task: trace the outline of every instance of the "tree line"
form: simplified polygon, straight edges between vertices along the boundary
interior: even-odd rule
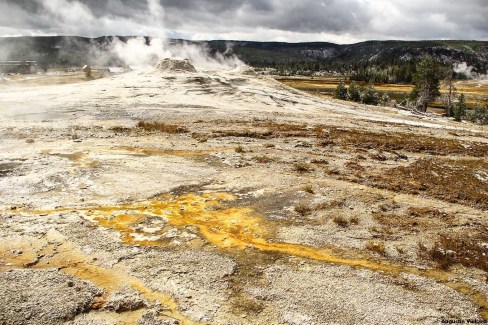
[[[479,103],[472,109],[468,111],[465,94],[461,93],[458,97],[454,81],[455,81],[457,76],[452,62],[446,65],[440,63],[432,57],[427,55],[422,58],[416,65],[412,77],[414,88],[408,97],[407,94],[399,105],[416,109],[422,112],[426,112],[429,104],[440,98],[444,104],[445,111],[445,115],[449,117],[453,117],[456,121],[467,120],[477,123],[484,124],[488,124],[488,100],[483,105]],[[359,88],[353,79],[348,89],[342,80],[335,90],[334,97],[339,99],[360,102],[373,105],[383,104],[388,105],[389,101],[388,95],[385,93],[381,99],[374,88],[375,79],[373,77],[366,88]],[[441,94],[440,88],[442,82],[446,90],[445,94]]]

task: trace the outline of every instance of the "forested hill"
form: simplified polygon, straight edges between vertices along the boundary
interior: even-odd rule
[[[466,62],[473,66],[479,63],[486,63],[488,59],[488,42],[484,41],[370,41],[347,45],[342,45],[318,42],[314,43],[289,43],[267,42],[249,42],[237,41],[231,43],[236,54],[248,62],[256,64],[268,64],[274,62],[279,63],[303,60],[307,61],[326,60],[347,63],[355,61],[364,62],[381,61],[386,62],[415,60],[426,54],[430,54],[444,61],[450,59],[461,62]],[[228,41],[209,41],[212,48],[224,49]]]
[[[342,45],[320,42],[310,43],[251,42],[249,41],[210,41],[193,43],[206,43],[212,52],[234,54],[247,63],[256,67],[270,67],[295,72],[327,70],[346,71],[356,71],[373,66],[380,68],[385,68],[389,66],[407,66],[414,63],[424,55],[428,53],[444,63],[451,61],[459,63],[463,62],[472,67],[472,71],[482,74],[486,74],[488,67],[488,41],[370,41],[348,45]],[[61,37],[34,37],[0,38],[0,59],[31,59],[38,60],[40,65],[51,66],[75,66],[94,62],[88,62],[98,59],[93,57],[93,53],[103,49],[109,44],[113,37],[88,38],[59,36]],[[115,57],[111,58],[104,57],[108,64],[121,64]],[[183,42],[180,40],[172,40],[172,42]],[[128,40],[126,36],[121,40]],[[151,42],[148,37],[146,41]]]

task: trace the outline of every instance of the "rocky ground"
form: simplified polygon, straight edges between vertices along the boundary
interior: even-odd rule
[[[427,115],[418,117],[395,109],[324,100],[292,89],[266,77],[257,77],[247,68],[226,71],[140,70],[104,79],[56,86],[0,85],[0,324],[379,324],[435,324],[447,319],[488,319],[487,255],[488,251],[488,128]]]

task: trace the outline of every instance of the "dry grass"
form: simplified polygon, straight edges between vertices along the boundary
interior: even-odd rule
[[[280,137],[304,137],[313,136],[313,133],[308,129],[306,125],[282,123],[278,123],[271,121],[257,121],[251,123],[251,128],[247,128],[239,130],[234,129],[230,130],[216,130],[212,132],[212,137],[241,137],[259,139],[268,139]],[[267,143],[264,147],[271,148],[275,146],[275,145]]]
[[[274,161],[275,161],[275,159],[271,157],[264,155],[260,155],[262,156],[255,156],[252,158],[255,162],[260,163],[270,163]]]
[[[137,122],[137,127],[149,132],[160,132],[174,134],[186,133],[189,132],[187,128],[176,124],[172,124],[159,121],[149,121],[141,120]]]
[[[339,226],[343,228],[347,228],[352,225],[358,225],[359,223],[359,218],[355,217],[352,217],[348,219],[342,216],[337,216],[333,218],[333,222]]]
[[[115,127],[111,127],[110,130],[116,133],[130,133],[133,129],[133,128],[118,126],[113,126]]]
[[[325,202],[322,202],[315,205],[314,210],[322,210],[337,209],[341,209],[345,207],[346,205],[346,198],[341,198],[337,199]]]
[[[409,230],[413,230],[414,228],[419,226],[419,220],[406,215],[396,214],[396,213],[374,212],[373,215],[373,219],[383,226],[393,227],[403,229]]]
[[[237,153],[243,153],[244,151],[243,147],[240,145],[238,145],[238,146],[234,148],[234,151]]]
[[[380,241],[368,241],[365,246],[365,248],[369,250],[377,253],[381,255],[385,255],[386,254],[384,242]]]
[[[417,153],[425,153],[437,155],[463,155],[479,157],[483,157],[488,155],[488,144],[480,142],[464,142],[458,139],[448,139],[423,135],[418,135],[409,133],[389,132],[381,133],[364,130],[350,129],[322,126],[310,129],[307,125],[280,123],[269,121],[259,121],[250,123],[252,127],[241,129],[217,130],[212,131],[212,137],[241,137],[257,139],[269,139],[281,137],[305,137],[311,139],[316,138],[316,145],[320,147],[327,147],[336,145],[346,147],[355,147],[356,149],[365,151],[373,149],[388,152],[403,151]],[[405,155],[400,154],[398,158],[406,159]],[[268,143],[265,147],[274,147]],[[377,158],[381,160],[385,157],[378,156]]]
[[[410,207],[407,211],[408,215],[412,217],[423,218],[421,217],[432,219],[438,219],[446,221],[451,221],[454,217],[454,216],[442,211],[438,210],[439,209],[420,207]]]
[[[348,169],[358,171],[363,171],[366,169],[363,166],[358,163],[353,161],[348,161],[344,166]]]
[[[241,137],[245,138],[264,139],[268,139],[272,137],[273,133],[270,131],[259,131],[247,129],[243,129],[245,130],[223,130],[213,131],[212,134],[213,137]]]
[[[294,210],[300,215],[305,216],[310,214],[313,210],[310,206],[310,205],[305,202],[299,202],[298,204],[294,206]]]
[[[349,220],[342,216],[337,216],[333,218],[333,222],[339,226],[345,228],[349,227],[350,223]]]
[[[307,124],[303,124],[279,123],[274,121],[267,121],[263,122],[258,122],[253,124],[254,127],[258,127],[265,128],[270,132],[276,137],[307,137],[310,133],[308,128],[307,130]]]
[[[312,169],[310,165],[305,163],[295,163],[293,167],[294,171],[301,173],[304,173],[312,171]]]
[[[330,162],[324,159],[313,159],[311,162],[311,163],[321,165],[328,165],[329,163]]]
[[[359,223],[359,218],[357,217],[351,217],[349,220],[349,221],[351,224],[358,225]]]
[[[192,132],[191,137],[196,140],[200,143],[204,143],[208,141],[207,135],[206,135],[202,133],[193,133]]]
[[[406,213],[396,212],[385,212],[393,209],[382,209],[382,211],[373,212],[373,218],[375,221],[391,230],[396,230],[394,231],[402,230],[410,232],[411,231],[417,232],[435,228],[441,225],[451,222],[454,218],[454,216],[433,208],[422,208],[412,207],[407,209]]]
[[[437,155],[455,155],[455,154],[479,157],[483,157],[488,155],[488,144],[480,142],[471,142],[467,143],[456,139],[449,139],[427,136],[404,133],[396,133],[392,132],[384,133],[379,133],[352,129],[332,128],[326,128],[326,133],[323,127],[317,127],[314,131],[322,146],[338,145],[345,146],[352,146],[361,149],[369,150],[374,149],[382,151],[397,151],[401,150],[409,152],[420,153],[427,153]]]
[[[314,190],[312,185],[308,184],[309,185],[304,185],[302,188],[302,190],[306,192],[307,193],[314,194]]]
[[[488,210],[488,161],[482,160],[460,160],[422,159],[408,166],[393,168],[379,175],[375,175],[361,181],[366,182],[371,185],[397,192],[402,192],[412,194],[424,193],[430,196],[446,201],[454,203],[466,204],[484,210]]]
[[[336,168],[324,168],[324,173],[327,175],[339,175],[341,174],[339,170]]]
[[[309,92],[310,94],[317,95],[317,93],[324,94],[332,96],[341,79],[340,77],[331,77],[333,76],[308,78],[304,77],[281,77],[274,77],[279,81],[287,85],[300,90]],[[488,86],[484,85],[480,85],[478,81],[469,80],[467,81],[456,81],[456,87],[459,93],[465,93],[471,105],[476,101],[483,101],[488,91]],[[385,84],[377,83],[374,85],[376,90],[382,93],[386,92],[390,95],[392,99],[399,101],[403,98],[403,93],[409,93],[413,90],[413,85],[405,84]],[[441,87],[441,93],[445,93],[448,91],[443,87]],[[349,82],[346,82],[346,86],[349,86]],[[359,81],[358,85],[365,84],[360,82]]]
[[[306,124],[298,124],[282,123],[278,123],[274,121],[266,121],[263,123],[259,123],[255,124],[258,126],[265,127],[275,130],[280,131],[302,131],[306,130],[307,126]]]
[[[488,241],[488,235],[483,233],[476,234],[468,233],[462,233],[460,234],[441,234],[434,244],[432,248],[428,248],[422,244],[419,244],[418,248],[420,256],[431,260],[435,262],[439,268],[446,269],[455,264],[460,264],[466,267],[474,267],[488,272],[488,248],[486,244]]]

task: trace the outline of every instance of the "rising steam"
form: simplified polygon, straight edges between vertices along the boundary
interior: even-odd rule
[[[127,65],[133,67],[144,67],[153,66],[160,59],[166,58],[177,59],[187,59],[198,69],[208,70],[215,69],[231,69],[245,64],[234,56],[225,56],[220,53],[210,55],[209,49],[203,45],[184,42],[177,44],[170,44],[167,39],[157,38],[152,38],[148,45],[144,37],[137,37],[124,42],[117,38],[113,40],[109,49],[114,54]]]
[[[227,55],[229,48],[224,55],[219,53],[210,55],[209,49],[202,45],[187,42],[172,44],[167,40],[164,24],[165,11],[159,0],[146,0],[146,13],[140,17],[128,19],[118,16],[112,17],[98,16],[93,13],[88,6],[77,0],[72,1],[66,0],[41,0],[43,7],[57,18],[68,34],[72,28],[85,30],[85,34],[93,36],[93,28],[100,26],[116,35],[130,34],[136,32],[142,37],[130,38],[124,41],[116,37],[102,49],[94,45],[90,50],[88,61],[93,62],[98,65],[105,65],[109,62],[113,62],[114,57],[118,58],[124,65],[132,67],[144,67],[153,66],[160,59],[168,58],[175,59],[188,59],[198,69],[219,69],[234,68],[243,64],[237,57]],[[156,38],[150,38],[150,41],[142,36],[156,36]],[[114,27],[126,26],[122,30],[118,30]]]
[[[465,62],[460,62],[462,63],[456,63],[454,66],[454,71],[457,73],[463,74],[469,79],[488,79],[488,70],[486,74],[482,74],[474,72],[474,67],[469,65]]]

